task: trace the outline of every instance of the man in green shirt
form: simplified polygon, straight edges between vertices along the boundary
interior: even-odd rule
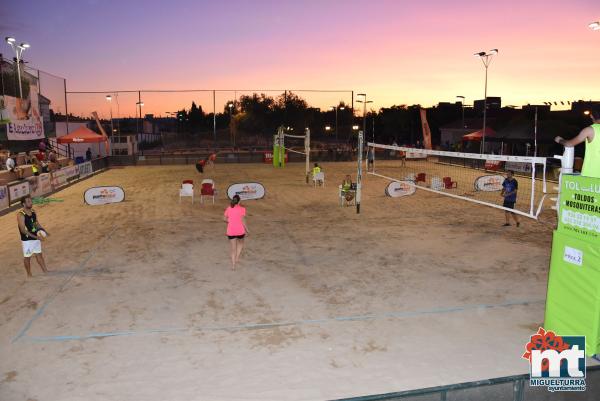
[[[583,166],[581,172],[582,176],[600,178],[600,106],[595,105],[590,112],[590,116],[592,120],[592,125],[585,128],[576,136],[570,140],[566,140],[559,136],[555,137],[556,142],[566,147],[573,147],[585,141],[585,156]]]

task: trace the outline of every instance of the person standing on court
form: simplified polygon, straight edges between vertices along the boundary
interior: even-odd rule
[[[244,240],[245,236],[248,232],[245,219],[246,213],[246,209],[240,205],[240,196],[236,194],[232,199],[229,207],[224,211],[224,219],[227,223],[227,234],[230,244],[231,250],[230,254],[232,266],[232,270],[235,270],[244,246]]]
[[[514,173],[512,170],[508,170],[506,179],[501,183],[503,188],[500,195],[504,197],[503,207],[511,209],[514,209],[517,197],[518,186],[518,182],[514,177]],[[512,215],[517,227],[521,225],[517,214],[512,212],[506,211],[505,212],[506,223],[502,226],[510,226],[510,216]]]
[[[21,200],[23,209],[17,213],[18,226],[21,238],[24,261],[24,265],[26,272],[28,278],[32,277],[31,270],[31,257],[35,255],[36,260],[44,273],[48,272],[42,252],[41,244],[41,240],[50,234],[40,225],[35,212],[32,208],[32,200],[29,195]]]
[[[566,140],[559,136],[558,135],[554,141],[566,147],[573,147],[585,141],[585,156],[581,174],[583,176],[600,178],[600,138],[600,111],[600,106],[595,105],[590,112],[590,116],[593,124],[581,130],[579,134],[570,140]]]

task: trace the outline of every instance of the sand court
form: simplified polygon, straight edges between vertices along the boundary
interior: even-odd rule
[[[527,361],[519,359],[526,340],[542,324],[552,226],[525,219],[520,228],[503,228],[504,212],[422,191],[396,200],[384,196],[387,180],[366,176],[360,216],[353,207],[339,207],[337,186],[346,174],[355,174],[357,163],[323,163],[327,187],[315,188],[304,183],[304,164],[297,163],[275,171],[271,165],[220,164],[200,176],[192,166],[155,166],[114,168],[52,195],[65,201],[35,207],[41,222],[52,235],[43,245],[50,273],[44,277],[33,262],[33,280],[25,281],[14,212],[0,218],[0,270],[1,399],[76,400],[126,399],[131,400],[237,399],[305,400],[338,398],[453,383],[528,372]],[[260,182],[266,187],[265,199],[245,202],[250,232],[238,271],[230,271],[223,213],[227,185],[241,182]],[[198,185],[202,178],[214,178],[219,194],[215,205],[178,201],[178,187],[183,179],[194,179]],[[86,206],[82,198],[86,188],[103,185],[121,185],[127,196],[122,204]],[[490,336],[503,339],[490,347]],[[544,216],[551,221],[552,210]]]

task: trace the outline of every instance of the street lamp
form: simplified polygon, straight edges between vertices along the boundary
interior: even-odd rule
[[[20,65],[22,53],[31,46],[27,43],[22,43],[16,46],[16,39],[12,37],[6,37],[5,40],[11,47],[15,51],[16,57],[17,69],[17,73],[19,85],[19,94],[21,99],[23,98],[22,89],[21,77],[20,70]]]
[[[467,128],[465,127],[464,110],[464,106],[465,96],[459,95],[456,96],[457,99],[460,99],[461,104],[462,118],[462,128]]]
[[[110,114],[111,132],[111,138],[114,134],[113,115],[112,112],[112,96],[110,95],[106,95],[106,100],[109,102],[110,106]]]
[[[361,93],[356,95],[365,98],[362,100],[357,100],[358,103],[363,103],[363,132],[366,137],[366,112],[367,104],[370,103],[374,103],[371,101],[367,101],[367,97],[366,94]],[[373,140],[374,142],[374,137]]]
[[[484,108],[483,125],[482,138],[480,152],[482,155],[484,151],[485,141],[486,126],[487,108],[487,86],[488,68],[491,62],[493,56],[498,53],[498,49],[492,49],[487,52],[483,51],[473,54],[481,59],[485,68],[485,79],[484,102]]]
[[[600,30],[600,21],[596,21],[589,24],[588,25],[589,28],[595,31],[596,31]]]

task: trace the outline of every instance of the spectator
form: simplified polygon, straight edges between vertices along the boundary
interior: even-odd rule
[[[37,158],[33,157],[31,160],[32,167],[32,171],[34,176],[39,176],[40,172],[42,169],[42,167],[39,160]]]
[[[45,140],[40,141],[40,142],[38,146],[38,150],[41,152],[45,153],[46,151],[47,146]]]
[[[25,157],[24,164],[29,165],[33,164],[33,159],[35,158],[31,156],[29,151],[28,149],[25,153]]]
[[[17,164],[15,158],[14,153],[11,152],[8,157],[6,161],[6,169],[11,172],[15,174],[17,177],[17,179],[22,179],[23,177],[23,170],[17,167]]]
[[[56,163],[57,161],[57,155],[55,151],[51,149],[48,155],[48,161],[51,163]]]
[[[87,161],[91,161],[92,159],[92,153],[91,148],[88,148],[86,152],[86,159]]]

